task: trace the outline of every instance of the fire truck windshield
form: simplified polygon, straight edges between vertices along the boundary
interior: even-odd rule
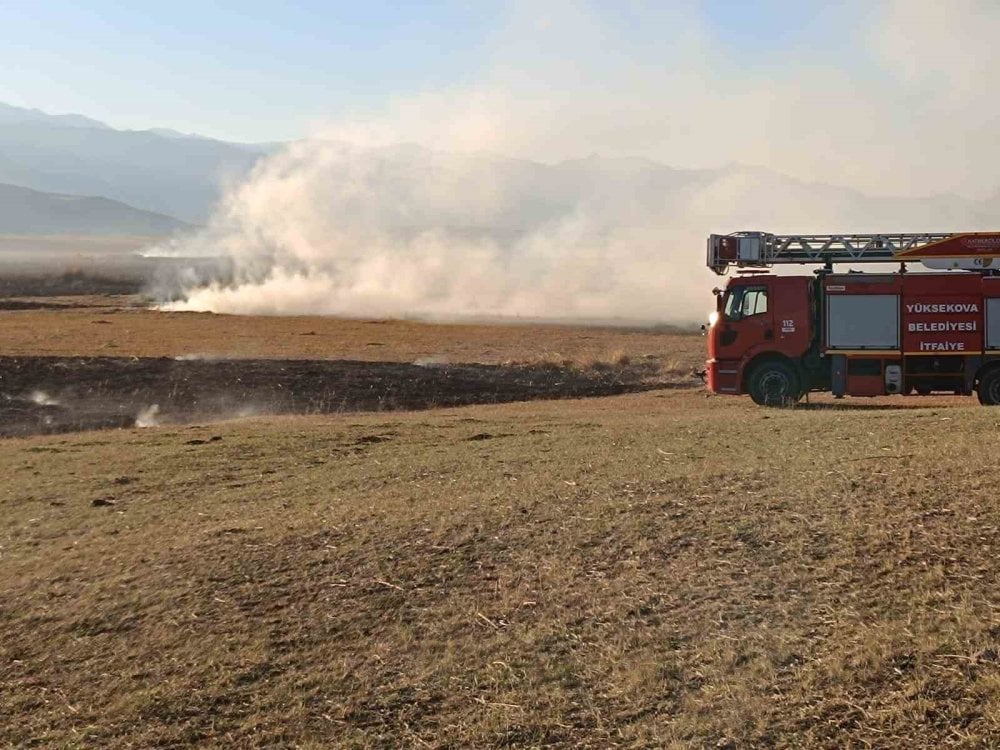
[[[736,287],[727,292],[724,309],[725,318],[732,321],[767,312],[767,289],[763,287]]]
[[[743,298],[745,291],[745,287],[738,287],[728,291],[726,295],[724,310],[726,320],[734,320],[739,319],[742,305]]]

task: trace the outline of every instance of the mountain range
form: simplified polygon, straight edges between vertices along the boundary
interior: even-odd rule
[[[717,169],[679,170],[647,159],[594,157],[549,164],[485,155],[447,155],[411,145],[373,151],[369,157],[381,172],[371,199],[351,209],[363,214],[378,213],[377,220],[405,221],[427,226],[476,225],[503,233],[583,210],[620,226],[647,224],[650,216],[679,218],[705,232],[756,229],[776,232],[863,231],[945,231],[996,228],[997,200],[975,201],[948,194],[917,198],[873,197],[832,183],[799,181],[764,168],[735,165]],[[233,143],[168,129],[120,130],[80,114],[53,115],[0,103],[0,233],[44,233],[87,232],[159,234],[206,223],[226,187],[244,180],[261,157],[281,150],[283,143]],[[455,200],[445,195],[414,210],[432,210],[435,216],[417,217],[406,205],[407,181],[457,186],[498,196],[484,214],[472,200]],[[343,173],[333,171],[327,180],[338,181]],[[320,197],[327,188],[317,185]]]
[[[164,235],[189,228],[188,224],[173,217],[158,213],[137,209],[120,202],[106,198],[40,192],[14,185],[0,184],[0,226],[4,234]]]
[[[43,192],[102,197],[123,203],[141,211],[163,214],[185,223],[201,223],[207,219],[227,183],[244,178],[260,156],[274,149],[275,144],[248,144],[232,143],[160,129],[140,131],[118,130],[98,121],[79,115],[50,115],[40,111],[0,105],[0,182]],[[12,230],[0,224],[0,232]]]

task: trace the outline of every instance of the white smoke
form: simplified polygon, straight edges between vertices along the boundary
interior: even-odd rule
[[[435,355],[416,359],[412,364],[419,367],[430,368],[434,368],[445,367],[450,363],[450,359],[445,355]]]
[[[702,240],[683,218],[685,196],[676,194],[672,171],[639,162],[582,161],[557,168],[511,160],[434,152],[417,147],[362,149],[317,140],[298,144],[260,164],[249,181],[234,191],[207,230],[185,242],[182,253],[199,244],[208,252],[221,250],[237,260],[238,284],[218,284],[194,289],[173,308],[246,313],[306,313],[442,317],[455,315],[604,318],[621,317],[663,319],[668,316],[666,296],[674,315],[686,305],[701,303],[693,317],[701,318],[705,300],[686,295],[694,286],[677,271],[698,275],[700,258],[677,255],[676,247],[697,248]],[[673,203],[657,191],[638,197],[619,188],[645,178],[663,181]]]
[[[135,422],[135,427],[142,428],[157,427],[160,423],[158,417],[160,410],[158,404],[154,404],[141,410],[137,416]]]
[[[1000,8],[971,0],[942,6],[929,0],[897,0],[876,6],[851,3],[821,13],[799,44],[787,44],[780,57],[757,65],[756,48],[723,48],[699,19],[697,4],[640,6],[627,34],[614,12],[571,2],[517,5],[496,41],[491,67],[472,83],[395,100],[381,110],[329,123],[313,137],[261,162],[246,183],[233,188],[205,230],[156,251],[179,255],[223,255],[232,260],[235,276],[214,284],[194,284],[169,308],[239,313],[316,313],[361,316],[515,316],[543,318],[690,320],[703,318],[713,280],[702,267],[705,235],[748,228],[770,231],[946,231],[996,228],[995,205],[941,194],[948,190],[983,195],[997,186],[989,165],[1000,157],[995,129],[1000,103],[981,95],[1000,59],[990,41],[1000,30]],[[875,199],[831,184],[848,185],[883,197]],[[727,166],[735,162],[765,164],[766,168]],[[694,169],[675,171],[649,159]],[[508,154],[535,160],[519,160],[486,154]]]
[[[40,406],[60,406],[60,401],[54,398],[44,391],[36,390],[29,395],[29,400],[33,403]]]
[[[213,362],[225,359],[222,355],[202,353],[186,353],[172,357],[176,361],[186,362],[193,361]]]

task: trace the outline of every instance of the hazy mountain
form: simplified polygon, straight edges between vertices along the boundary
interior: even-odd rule
[[[43,123],[68,127],[84,127],[106,129],[111,129],[105,123],[77,114],[66,114],[52,115],[37,109],[28,109],[0,103],[0,123]]]
[[[145,131],[156,135],[174,139],[183,139],[210,140],[210,138],[194,133],[186,133],[169,128],[154,127]]]
[[[706,233],[757,230],[779,233],[964,231],[995,227],[1000,223],[1000,195],[980,202],[949,194],[914,197],[872,196],[848,187],[796,179],[765,168],[735,164],[713,169],[678,169],[644,158],[615,158],[595,156],[550,164],[481,154],[457,154],[404,145],[358,151],[348,157],[338,156],[336,144],[321,144],[278,159],[255,175],[256,190],[249,194],[265,208],[292,197],[295,204],[284,207],[281,217],[306,204],[318,216],[332,216],[337,224],[358,220],[387,230],[482,229],[488,234],[540,230],[555,223],[586,222],[590,227],[693,228]],[[271,181],[275,187],[274,201],[263,200],[261,190]],[[287,176],[301,190],[289,194]],[[668,233],[661,238],[665,245],[675,239]]]
[[[40,192],[17,186],[0,184],[0,234],[108,234],[165,235],[190,226],[176,218],[135,208],[120,202],[101,197],[91,197]]]
[[[192,140],[206,141],[220,143],[260,155],[271,153],[286,145],[281,142],[251,143],[231,142],[221,141],[195,133],[186,133],[169,128],[151,128],[144,131],[133,131],[149,133],[171,139]]]
[[[258,159],[272,145],[234,144],[202,137],[171,135],[153,131],[120,131],[78,115],[53,115],[1,105],[0,110],[0,181],[42,191],[86,195],[101,195],[145,210],[176,216],[188,222],[201,222],[207,219],[225,184],[243,178]]]
[[[466,155],[435,152],[411,144],[369,151],[356,160],[366,183],[371,198],[352,205],[346,214],[367,216],[374,225],[421,228],[442,227],[507,234],[573,216],[606,226],[682,226],[707,232],[757,228],[775,232],[960,230],[995,225],[997,200],[976,202],[949,195],[920,198],[871,197],[846,187],[800,181],[762,168],[734,165],[719,169],[677,170],[647,159],[590,157],[551,164],[479,154]],[[225,186],[243,181],[262,155],[280,151],[281,143],[238,144],[162,128],[143,131],[120,131],[81,115],[55,115],[0,104],[0,182],[52,193],[100,196],[143,210],[175,217],[190,223],[206,223]],[[334,167],[305,199],[316,203],[316,211],[325,212],[325,186],[343,185],[346,173]],[[309,172],[307,160],[324,160],[324,151],[337,151],[337,144],[317,144],[300,150],[301,156],[280,157]],[[421,185],[435,185],[435,194],[415,200],[411,193]]]

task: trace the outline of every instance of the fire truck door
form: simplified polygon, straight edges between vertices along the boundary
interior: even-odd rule
[[[727,293],[723,310],[716,357],[721,360],[742,358],[753,349],[760,348],[774,341],[775,335],[773,316],[769,304],[769,291],[767,285],[732,287]]]

